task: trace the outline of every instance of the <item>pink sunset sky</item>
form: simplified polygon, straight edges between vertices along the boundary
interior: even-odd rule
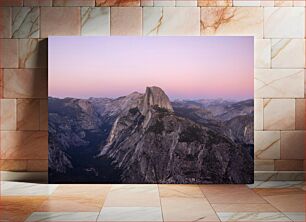
[[[62,98],[67,97],[81,98],[96,97],[109,97],[114,98],[125,95],[135,91],[144,92],[146,86],[160,86],[171,99],[199,99],[203,98],[246,99],[253,97],[253,37],[118,37],[50,37],[48,45],[49,49],[49,96]]]

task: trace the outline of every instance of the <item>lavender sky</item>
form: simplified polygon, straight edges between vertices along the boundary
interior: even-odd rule
[[[239,100],[253,97],[253,37],[118,37],[49,37],[49,96],[62,98],[67,97],[83,98],[94,97],[110,97],[114,98],[125,95],[135,91],[144,92],[146,86],[160,86],[171,99],[187,99],[214,98],[235,99]]]

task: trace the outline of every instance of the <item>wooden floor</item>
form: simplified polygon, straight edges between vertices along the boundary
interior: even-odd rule
[[[302,182],[257,182],[253,185],[127,185],[103,185],[99,184],[89,185],[54,185],[1,181],[0,221],[126,221],[171,221],[175,222],[182,221],[265,221],[305,221],[305,197],[304,186]]]

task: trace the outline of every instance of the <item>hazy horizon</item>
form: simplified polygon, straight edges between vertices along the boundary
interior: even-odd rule
[[[50,37],[48,42],[49,48],[49,96],[60,98],[70,97],[84,99],[92,97],[97,98],[116,98],[127,95],[135,91],[144,93],[146,86],[156,85],[163,89],[171,100],[182,99],[187,100],[208,99],[243,100],[253,98],[253,60],[253,37],[132,37]]]
[[[170,101],[173,102],[177,100],[191,101],[204,100],[218,100],[235,101],[240,101],[254,99],[253,97],[248,98],[236,99],[225,98],[219,97],[207,98],[203,97],[199,98],[172,98],[168,96]],[[117,99],[121,97],[127,96],[133,93],[138,93],[143,94],[146,92],[144,91],[142,92],[135,91],[128,93],[129,94],[113,97],[98,96],[84,97],[71,97],[67,96],[61,97],[49,96],[49,98],[64,99],[68,98],[75,99],[84,99],[84,100],[92,98],[98,99],[101,98],[113,99]],[[165,91],[166,95],[168,94]]]

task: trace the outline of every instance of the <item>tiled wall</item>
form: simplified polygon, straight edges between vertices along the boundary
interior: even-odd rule
[[[50,35],[192,35],[255,35],[255,130],[255,166],[257,179],[299,179],[303,170],[304,148],[304,118],[305,32],[305,0],[164,0],[30,0],[0,0],[0,66],[1,126],[1,169],[16,171],[47,171],[47,45],[46,38]]]

